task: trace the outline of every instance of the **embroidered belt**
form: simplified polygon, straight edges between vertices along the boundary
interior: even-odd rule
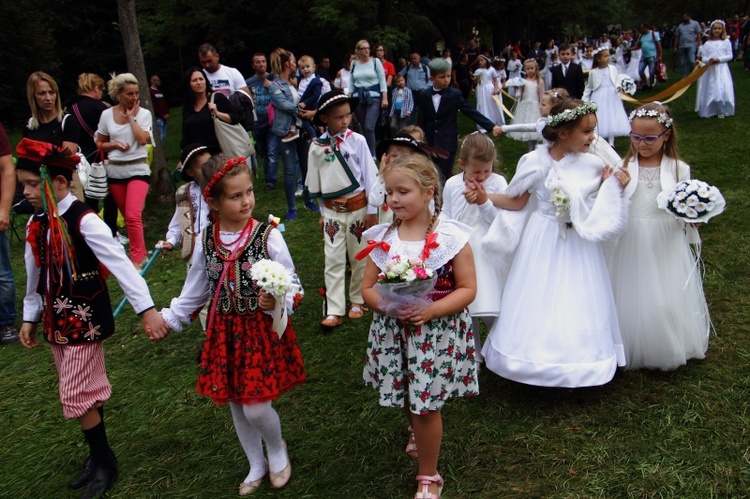
[[[86,281],[91,280],[98,277],[100,274],[99,270],[93,270],[93,271],[81,273],[79,273],[78,272],[76,281]]]
[[[328,199],[324,199],[324,206],[327,208],[339,213],[352,212],[364,208],[367,204],[367,199],[364,191],[362,191],[353,197],[341,197]]]
[[[147,159],[146,157],[140,158],[132,160],[122,161],[112,160],[108,160],[108,164],[114,166],[126,166],[140,164],[147,164]]]

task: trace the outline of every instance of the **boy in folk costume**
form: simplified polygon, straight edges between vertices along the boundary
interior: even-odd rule
[[[377,207],[367,204],[367,196],[376,183],[377,169],[364,137],[348,129],[352,114],[351,99],[338,89],[322,95],[313,122],[318,126],[325,126],[327,131],[310,145],[306,185],[312,198],[319,198],[321,211],[320,226],[324,233],[325,254],[326,316],[321,324],[328,329],[342,324],[345,310],[345,271],[348,254],[351,267],[349,295],[351,307],[347,316],[351,319],[361,318],[364,313],[364,301],[361,294],[361,285],[365,264],[354,257],[367,245],[361,234],[377,222]]]
[[[211,156],[219,151],[197,143],[192,143],[183,149],[177,169],[183,181],[188,182],[178,188],[175,194],[176,206],[175,212],[169,224],[165,240],[157,243],[163,252],[170,251],[178,244],[182,245],[181,256],[186,262],[189,269],[192,264],[195,241],[202,231],[209,223],[209,217],[210,209],[202,195],[202,190],[199,186],[202,180],[202,166]],[[206,328],[207,308],[201,310],[199,317],[204,332]]]
[[[29,219],[24,257],[27,273],[27,291],[24,299],[23,324],[20,334],[22,345],[30,349],[39,345],[36,336],[38,322],[42,319],[45,340],[50,344],[59,378],[59,392],[65,418],[78,420],[90,449],[82,474],[70,484],[71,488],[87,487],[81,498],[98,497],[106,492],[117,478],[117,460],[108,444],[103,417],[103,403],[110,398],[111,388],[105,369],[102,341],[115,333],[111,303],[106,284],[107,269],[111,269],[136,312],[143,316],[144,328],[149,328],[152,339],[161,339],[168,332],[154,306],[144,279],[140,276],[107,226],[89,207],[75,198],[70,192],[71,181],[78,157],[49,143],[23,139],[17,147],[18,158],[17,173],[26,197],[39,212]]]

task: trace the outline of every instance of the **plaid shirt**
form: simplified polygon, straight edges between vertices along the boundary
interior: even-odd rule
[[[413,94],[411,90],[406,86],[403,90],[403,98],[400,111],[400,118],[406,117],[406,114],[411,114],[413,110],[414,105]],[[398,91],[403,89],[395,88],[392,92],[392,104],[389,116],[393,116],[397,112],[395,107],[396,101],[395,95]]]

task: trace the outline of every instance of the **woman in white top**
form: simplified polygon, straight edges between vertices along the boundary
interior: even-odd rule
[[[100,118],[96,141],[108,157],[107,173],[110,192],[119,210],[123,214],[130,241],[130,258],[138,270],[148,260],[143,230],[142,214],[149,185],[151,172],[148,162],[147,144],[152,143],[152,114],[139,106],[139,85],[135,76],[129,73],[115,75],[108,83],[109,95],[117,104],[103,112]]]

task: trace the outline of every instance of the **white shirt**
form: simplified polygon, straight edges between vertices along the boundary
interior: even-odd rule
[[[171,301],[169,308],[165,308],[159,311],[171,329],[180,332],[183,324],[190,324],[192,320],[190,316],[204,307],[209,297],[209,284],[206,274],[206,258],[203,245],[203,237],[197,239],[193,257],[193,264],[188,272],[186,280],[179,296]],[[269,234],[267,242],[267,248],[270,259],[281,264],[292,273],[295,269],[294,264],[290,253],[281,233],[274,228]],[[234,233],[221,231],[221,238],[224,242],[234,239],[232,243],[226,245],[227,250],[235,249],[242,231]],[[287,311],[290,315],[293,310],[293,293],[287,293],[286,300]],[[251,230],[247,237],[253,236]],[[271,314],[271,310],[264,313]]]
[[[197,238],[209,222],[208,217],[210,210],[202,194],[202,191],[194,180],[189,185],[190,195],[190,204],[193,209],[193,231]],[[182,232],[180,227],[177,208],[169,224],[165,240],[175,247],[180,243],[182,236]]]
[[[112,236],[111,229],[92,211],[81,218],[79,228],[82,235],[87,244],[102,264],[114,275],[128,300],[136,313],[140,313],[154,306],[145,280],[135,268],[122,247]],[[39,322],[43,308],[42,297],[37,291],[40,274],[30,244],[26,241],[24,253],[24,258],[27,276],[26,295],[23,300],[23,322]],[[58,210],[61,215],[65,213],[76,199],[75,195],[69,194],[58,202]],[[33,217],[28,220],[31,223]]]
[[[440,219],[450,219],[459,220],[462,212],[469,205],[463,193],[467,189],[464,180],[464,173],[462,172],[453,176],[446,181],[443,192],[443,204],[440,215]],[[508,185],[506,179],[497,173],[492,173],[483,183],[484,188],[488,194],[499,194],[503,192]],[[488,228],[491,225],[499,209],[494,206],[492,202],[488,199],[484,204],[478,205],[480,216]]]
[[[239,89],[247,86],[245,78],[242,75],[237,69],[221,64],[216,72],[210,73],[204,69],[204,73],[214,92],[218,92],[223,94],[228,97]]]

